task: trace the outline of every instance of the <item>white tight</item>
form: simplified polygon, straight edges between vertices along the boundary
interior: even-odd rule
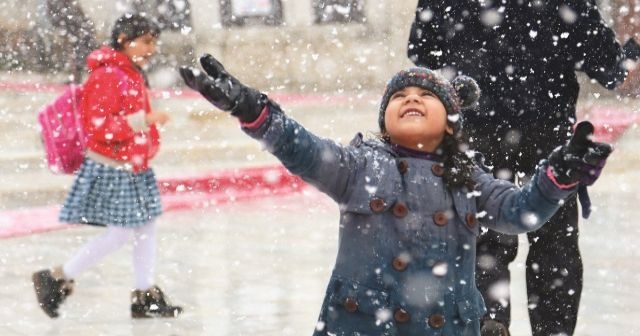
[[[133,233],[134,238],[133,245],[133,264],[135,279],[134,288],[141,290],[145,290],[153,286],[154,272],[156,253],[156,230],[154,221],[142,226],[134,229],[111,226],[107,226],[107,232],[93,239],[80,248],[73,257],[66,262],[63,266],[63,270],[65,277],[71,279],[75,278],[82,272],[96,264],[100,259],[122,247],[130,238]]]

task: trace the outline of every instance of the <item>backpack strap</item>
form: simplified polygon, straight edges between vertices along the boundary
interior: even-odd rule
[[[87,140],[84,132],[80,118],[81,111],[78,111],[81,107],[80,103],[82,98],[83,89],[83,85],[74,84],[70,84],[71,99],[73,108],[73,114],[74,120],[79,136],[79,141],[82,148],[86,148],[86,144]]]
[[[119,80],[118,84],[121,91],[128,89],[127,76],[124,71],[119,68],[119,67],[108,65],[100,68],[110,69],[118,75]],[[72,90],[72,98],[74,102],[78,103],[74,106],[80,106],[80,101],[83,88],[83,85],[71,84]],[[78,127],[78,132],[80,137],[80,141],[83,148],[86,148],[86,137],[84,132],[83,127]],[[76,125],[81,125],[80,116],[81,112],[74,111],[74,116]],[[74,89],[73,87],[77,87]]]

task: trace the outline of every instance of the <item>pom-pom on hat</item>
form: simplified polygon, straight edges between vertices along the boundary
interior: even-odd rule
[[[445,108],[448,117],[448,121],[456,134],[462,127],[462,119],[461,110],[473,107],[477,102],[480,96],[480,90],[476,82],[471,77],[465,76],[458,76],[451,82],[442,76],[427,68],[416,67],[406,70],[402,70],[392,77],[388,83],[383,95],[379,111],[379,125],[381,132],[385,133],[385,112],[391,96],[396,92],[410,86],[419,87],[430,91],[439,97]]]

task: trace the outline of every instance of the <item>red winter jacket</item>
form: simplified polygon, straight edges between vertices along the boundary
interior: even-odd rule
[[[144,78],[132,61],[124,54],[109,47],[103,47],[89,54],[87,61],[90,74],[84,86],[84,91],[81,104],[82,112],[82,123],[88,138],[87,146],[89,150],[118,161],[131,164],[135,173],[148,169],[150,159],[158,152],[160,140],[158,131],[155,125],[149,125],[146,130],[135,131],[127,121],[127,117],[137,113],[150,113],[151,109]]]

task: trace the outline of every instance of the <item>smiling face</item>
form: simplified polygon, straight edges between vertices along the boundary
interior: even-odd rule
[[[445,133],[452,134],[453,130],[447,123],[447,115],[446,110],[439,97],[430,91],[419,87],[410,86],[397,91],[391,96],[384,115],[386,134],[391,142],[408,148],[426,152],[434,152],[440,145]]]
[[[125,42],[122,48],[122,52],[126,54],[134,63],[140,67],[142,67],[147,64],[151,56],[156,53],[156,49],[157,37],[156,37],[149,33],[147,33],[133,40]],[[125,36],[123,32],[118,39],[126,40],[126,35]]]

